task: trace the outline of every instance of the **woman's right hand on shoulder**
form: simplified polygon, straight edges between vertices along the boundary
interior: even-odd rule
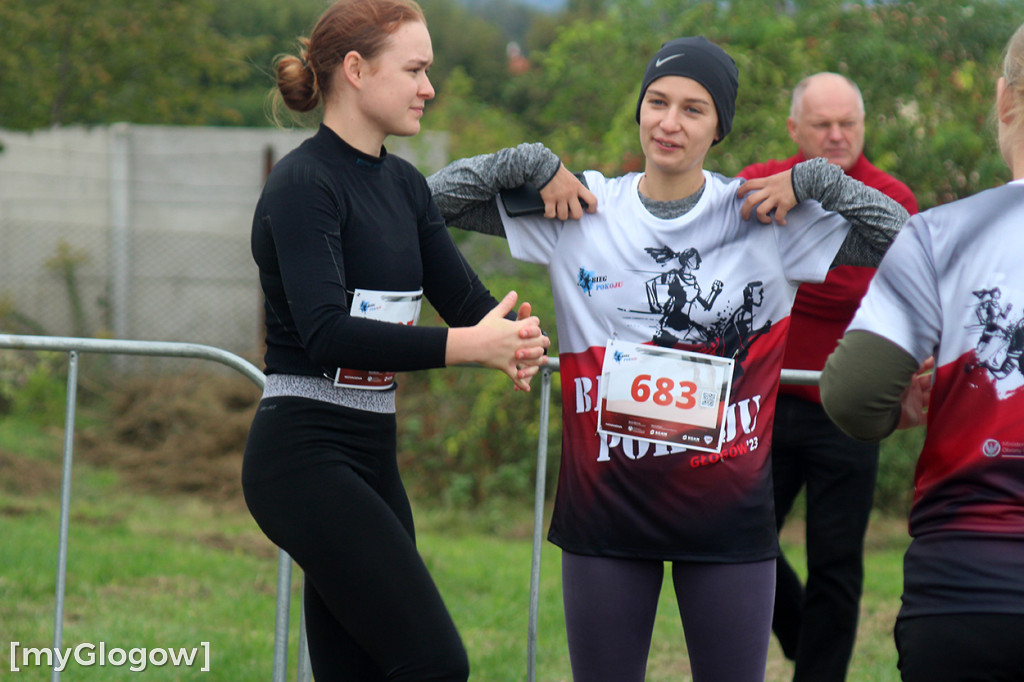
[[[740,212],[744,220],[749,220],[753,213],[760,223],[769,224],[774,220],[779,225],[786,225],[785,216],[797,203],[792,181],[792,169],[761,178],[753,178],[741,184],[737,191],[737,197],[745,200]]]
[[[577,220],[581,218],[584,212],[593,213],[597,211],[597,198],[579,179],[562,164],[559,169],[551,180],[540,189],[540,193],[545,205],[544,217],[562,220],[572,219]]]
[[[516,322],[505,317],[514,309],[517,299],[517,293],[512,291],[475,326],[449,329],[446,353],[446,365],[477,363],[483,366],[504,371],[512,380],[517,390],[530,391],[530,380],[546,362],[545,350],[550,346],[550,339],[541,332],[539,318],[530,314],[530,304],[525,302],[518,308]]]

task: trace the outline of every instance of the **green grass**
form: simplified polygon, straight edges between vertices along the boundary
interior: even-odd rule
[[[103,497],[84,492],[72,500],[63,642],[64,647],[104,641],[108,647],[193,647],[204,641],[210,642],[211,671],[201,679],[245,680],[270,678],[276,572],[275,552],[238,510],[227,514],[196,501],[141,498],[112,488]],[[5,644],[0,656],[0,669],[10,671],[10,641],[19,641],[23,647],[46,647],[52,644],[56,565],[59,523],[56,494],[50,499],[0,496],[0,532],[6,548],[0,556],[0,639]],[[78,667],[65,671],[65,680],[107,680],[136,678],[126,665],[120,668]],[[190,679],[189,671],[169,667],[148,669],[149,680]],[[50,679],[44,670],[24,668],[18,679]]]
[[[110,485],[103,495],[81,490],[74,496],[63,645],[104,641],[110,646],[193,646],[210,641],[211,669],[202,680],[268,680],[271,674],[276,567],[274,551],[241,509],[225,510],[195,500],[140,497]],[[512,681],[525,679],[531,544],[529,537],[505,537],[475,530],[431,530],[428,512],[418,542],[466,642],[475,679]],[[0,554],[0,670],[9,671],[9,641],[43,648],[51,644],[58,520],[55,494],[51,498],[0,497],[0,534],[7,549]],[[902,542],[892,522],[885,522],[872,534],[861,628],[849,679],[898,680],[890,633],[898,604]],[[559,551],[548,544],[543,549],[537,664],[539,681],[570,680],[559,588]],[[683,639],[669,581],[665,583],[650,659],[648,680],[689,680]],[[64,672],[64,680],[110,680],[136,678],[125,668],[78,667]],[[773,643],[768,680],[788,680],[792,670]],[[181,669],[150,667],[145,674],[151,680],[193,679]],[[797,531],[786,535],[786,551],[798,563],[803,559]],[[293,590],[291,662],[294,667],[298,577]],[[49,679],[45,671],[25,669],[17,679]]]
[[[124,667],[69,666],[62,680],[269,680],[272,672],[277,554],[239,503],[213,503],[192,497],[138,494],[123,484],[117,471],[75,463],[63,645],[106,642],[108,647],[193,647],[209,641],[210,671],[150,666],[142,673]],[[475,679],[499,682],[526,679],[532,505],[506,502],[471,512],[443,511],[416,504],[420,548],[464,638]],[[62,434],[59,429],[30,434],[30,456],[22,456],[49,484],[27,491],[0,481],[0,678],[9,678],[11,641],[42,649],[52,645],[55,571],[58,538],[59,464]],[[850,680],[898,680],[891,633],[901,590],[901,557],[907,542],[904,521],[877,518],[870,529],[861,629],[849,676]],[[536,679],[546,682],[570,680],[561,602],[559,550],[546,542],[543,547]],[[685,646],[670,582],[666,577],[650,657],[648,678],[651,682],[689,680]],[[289,662],[290,680],[295,676],[300,572],[293,577]],[[803,567],[802,528],[794,521],[783,532],[784,549],[800,571]],[[767,681],[789,681],[793,669],[772,642]],[[27,667],[11,680],[49,680],[49,670]],[[22,434],[20,427],[0,418],[0,439]]]

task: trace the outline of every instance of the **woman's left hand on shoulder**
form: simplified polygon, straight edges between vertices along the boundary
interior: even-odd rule
[[[737,191],[737,198],[745,199],[742,209],[742,215],[745,220],[751,218],[751,213],[755,212],[758,220],[762,223],[771,223],[773,219],[778,225],[786,225],[785,216],[798,203],[792,185],[792,169],[766,177],[751,179],[740,185]]]

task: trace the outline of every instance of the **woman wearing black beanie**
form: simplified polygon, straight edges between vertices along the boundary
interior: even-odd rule
[[[573,678],[578,682],[642,682],[666,563],[670,564],[694,681],[751,682],[764,679],[771,624],[778,539],[775,526],[770,459],[772,422],[790,310],[800,281],[822,281],[831,265],[876,265],[908,214],[898,203],[850,178],[822,158],[804,163],[784,174],[747,182],[705,171],[704,157],[731,129],[738,83],[737,66],[725,51],[700,36],[666,42],[647,63],[636,109],[645,170],[610,179],[592,169],[577,180],[544,145],[530,144],[456,162],[427,179],[435,200],[449,224],[506,237],[513,257],[548,267],[556,311],[563,415],[562,461],[549,539],[562,549],[563,598]],[[534,215],[495,196],[524,183],[540,188]]]

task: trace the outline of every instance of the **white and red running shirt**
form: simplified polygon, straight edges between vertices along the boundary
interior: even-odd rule
[[[916,469],[909,527],[913,540],[905,561],[904,616],[953,611],[1024,613],[1024,291],[1024,181],[1019,181],[923,212],[911,218],[886,255],[849,329],[868,331],[895,343],[919,361],[935,356],[935,370],[927,421],[927,433]]]
[[[565,550],[579,554],[672,560],[743,562],[770,559],[778,554],[769,453],[772,423],[790,311],[799,282],[823,280],[851,225],[841,215],[824,210],[817,201],[805,201],[789,212],[785,226],[743,219],[736,191],[742,181],[705,171],[706,186],[696,206],[678,219],[658,219],[645,208],[638,195],[639,172],[610,179],[595,171],[586,171],[585,181],[598,200],[599,210],[576,221],[559,222],[536,216],[511,218],[502,210],[502,222],[513,257],[548,266],[556,311],[563,419],[563,450],[550,540]],[[606,343],[611,340],[661,345],[736,359],[721,454],[677,448],[616,436],[597,435],[598,384]]]

